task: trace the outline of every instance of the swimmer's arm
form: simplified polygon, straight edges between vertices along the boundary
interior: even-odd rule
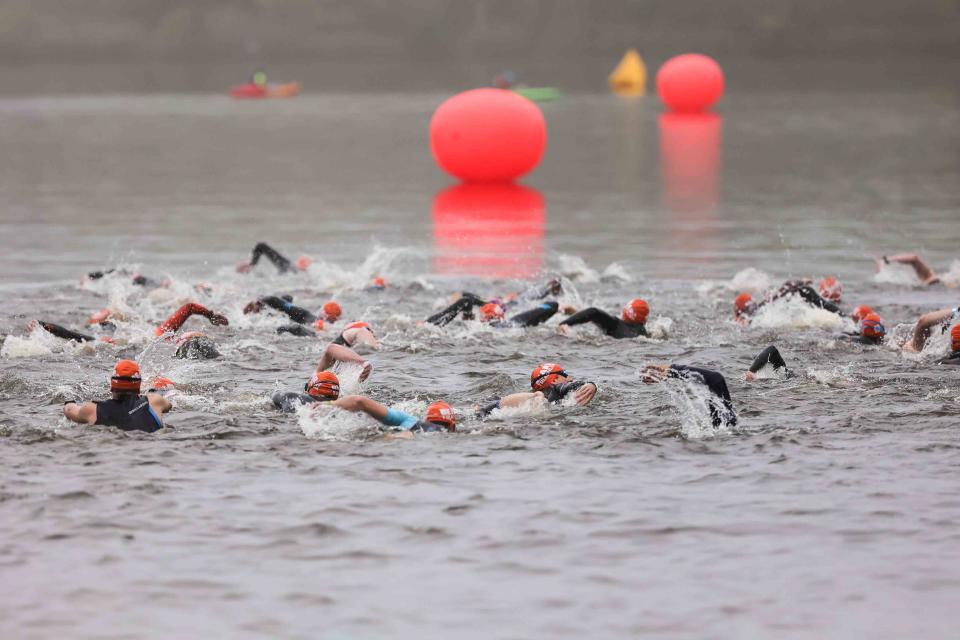
[[[925,314],[919,318],[914,330],[911,340],[904,345],[904,350],[918,352],[922,351],[933,327],[951,318],[955,310],[954,308],[948,308]]]
[[[364,344],[376,349],[380,349],[380,344],[372,332],[364,327],[349,329],[343,332],[343,337],[347,344],[351,346],[358,344]]]
[[[172,403],[165,397],[157,393],[152,393],[148,392],[147,397],[152,408],[159,413],[168,413],[172,408]]]
[[[249,271],[252,267],[256,266],[262,256],[264,256],[273,263],[276,268],[281,272],[293,271],[292,263],[285,257],[265,243],[259,242],[254,248],[249,263],[243,263],[238,267],[238,271],[243,272]]]
[[[157,331],[158,335],[169,332],[174,332],[180,329],[187,320],[194,315],[202,315],[207,318],[213,325],[220,325],[225,326],[229,324],[228,320],[225,316],[215,313],[204,306],[193,302],[190,302],[183,305],[158,327]]]
[[[64,404],[63,409],[64,416],[71,421],[82,424],[94,424],[96,421],[96,405],[92,402],[87,402],[80,404],[72,401]]]
[[[522,392],[508,395],[499,400],[499,408],[511,407],[512,408],[519,407],[532,400],[537,400],[540,402],[545,402],[543,392],[537,391],[535,392]]]
[[[372,365],[366,361],[358,354],[348,347],[331,343],[327,345],[317,367],[317,372],[328,370],[337,362],[351,363],[360,365],[363,368],[359,379],[362,381],[368,377],[372,370]]]
[[[587,382],[575,391],[575,397],[576,403],[580,406],[585,406],[590,403],[598,391],[598,388],[596,384],[591,382]]]
[[[916,254],[899,254],[892,256],[884,256],[883,259],[885,263],[894,262],[910,265],[915,271],[919,279],[925,284],[934,284],[938,279],[934,271]]]
[[[39,325],[46,330],[46,331],[59,338],[80,342],[95,341],[94,337],[76,332],[65,328],[59,325],[53,323],[41,321]]]
[[[594,307],[590,307],[575,313],[564,320],[559,324],[562,326],[572,326],[587,323],[592,323],[596,325],[608,335],[613,336],[617,331],[620,321],[612,316],[601,310]]]
[[[547,302],[539,305],[535,308],[521,313],[510,318],[509,323],[516,326],[530,327],[539,325],[548,320],[558,311],[558,302]]]
[[[331,403],[334,406],[349,411],[357,413],[365,413],[382,423],[386,424],[389,412],[388,407],[367,397],[358,395],[352,395],[343,397]]]
[[[768,364],[772,365],[775,371],[786,367],[786,363],[775,346],[771,345],[765,349],[755,358],[746,375],[746,380],[754,380],[756,376],[754,375]]]

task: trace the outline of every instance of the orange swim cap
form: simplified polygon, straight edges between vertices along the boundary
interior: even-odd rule
[[[752,295],[746,292],[742,292],[735,298],[734,305],[735,317],[739,318],[743,313],[750,313],[749,310],[753,303]]]
[[[878,339],[884,337],[886,332],[885,328],[879,315],[872,313],[862,319],[860,328],[862,336],[866,338]]]
[[[161,376],[156,376],[150,383],[150,388],[161,389],[175,386],[174,382],[168,378]]]
[[[134,361],[125,359],[117,362],[111,381],[111,391],[139,393],[141,385],[141,378],[139,365]]]
[[[112,311],[108,308],[104,308],[92,314],[89,319],[89,324],[99,324],[105,321],[110,318]]]
[[[313,323],[313,328],[318,331],[323,331],[325,327],[325,321],[321,318],[317,318]]]
[[[356,329],[365,328],[372,333],[372,328],[370,324],[366,322],[362,321],[357,321],[350,323],[344,327],[344,331],[351,329]]]
[[[824,277],[818,284],[820,295],[825,299],[835,302],[840,302],[842,295],[842,285],[833,277]]]
[[[488,322],[497,319],[502,319],[504,316],[504,310],[499,304],[490,302],[484,305],[480,309],[481,321]]]
[[[312,259],[307,256],[300,256],[295,264],[300,271],[304,271],[308,270],[312,263]]]
[[[386,288],[387,284],[384,278],[380,277],[376,277],[372,279],[371,284],[373,287],[380,288]]]
[[[645,323],[649,313],[649,305],[645,300],[639,299],[634,299],[627,304],[623,309],[622,314],[622,319],[626,322],[634,324],[641,324]]]
[[[875,314],[875,312],[870,306],[866,305],[860,305],[854,309],[850,317],[857,323],[870,314]]]
[[[322,310],[326,317],[326,320],[330,322],[336,322],[342,314],[341,306],[337,302],[330,300],[323,305]]]
[[[449,431],[456,431],[456,416],[454,410],[447,403],[440,401],[436,401],[428,406],[426,414],[426,419],[428,422],[440,425],[444,427]]]
[[[960,352],[960,324],[957,324],[952,328],[950,333],[951,337],[951,347],[952,351],[956,352]]]
[[[534,391],[542,391],[554,385],[559,377],[566,377],[566,373],[561,365],[553,363],[543,363],[533,370],[530,377],[531,381],[531,386]]]
[[[338,377],[333,373],[329,371],[323,371],[319,372],[315,372],[311,379],[305,386],[305,390],[308,395],[317,398],[322,398],[330,400],[335,400],[339,397],[340,389],[340,385]]]

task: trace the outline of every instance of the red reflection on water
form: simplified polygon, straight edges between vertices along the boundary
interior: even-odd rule
[[[545,219],[545,200],[537,190],[519,184],[498,184],[458,184],[437,193],[433,201],[434,271],[438,273],[498,278],[528,278],[537,275],[542,268]]]
[[[667,223],[671,250],[689,260],[710,260],[717,231],[716,217],[719,198],[722,133],[723,118],[716,114],[695,114],[687,115],[667,113],[659,116],[661,174],[663,203],[669,215]]]

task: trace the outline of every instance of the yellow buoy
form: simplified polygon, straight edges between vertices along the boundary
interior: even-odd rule
[[[625,54],[620,62],[607,79],[611,91],[619,95],[630,96],[645,95],[647,72],[645,64],[637,51],[631,47]]]

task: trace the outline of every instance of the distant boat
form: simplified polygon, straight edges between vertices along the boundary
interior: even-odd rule
[[[299,94],[302,86],[296,82],[276,84],[259,84],[250,82],[245,84],[232,86],[229,92],[232,97],[239,99],[285,98],[293,97]]]
[[[637,51],[631,48],[625,54],[617,66],[608,78],[609,87],[612,92],[624,96],[640,96],[646,93],[647,70],[645,64]]]
[[[543,102],[558,100],[562,94],[559,88],[553,87],[530,87],[522,86],[511,89],[516,93],[525,97],[534,102]]]

